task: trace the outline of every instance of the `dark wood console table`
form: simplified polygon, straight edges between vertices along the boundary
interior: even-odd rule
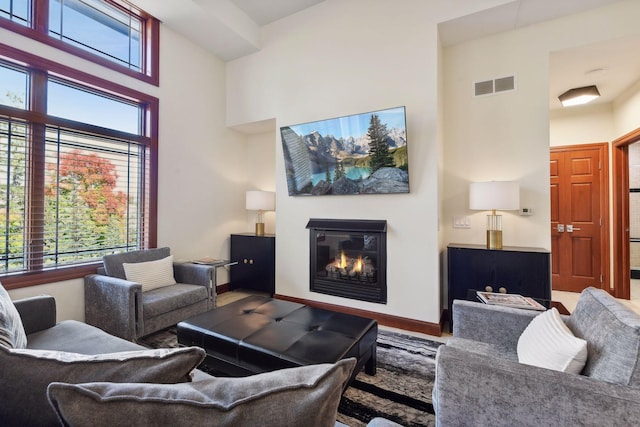
[[[505,247],[501,250],[487,249],[485,245],[459,244],[449,244],[447,248],[448,268],[448,302],[447,311],[451,329],[452,325],[451,307],[454,299],[467,299],[467,293],[469,289],[518,294],[543,300],[551,300],[551,276],[550,251],[539,248],[513,247]]]

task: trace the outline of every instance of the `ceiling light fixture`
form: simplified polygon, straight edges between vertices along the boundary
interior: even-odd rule
[[[580,105],[585,104],[592,101],[600,96],[597,86],[592,85],[590,86],[575,88],[571,89],[565,92],[558,97],[564,107]]]

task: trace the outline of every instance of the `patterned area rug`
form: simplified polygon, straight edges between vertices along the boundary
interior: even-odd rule
[[[435,420],[431,397],[435,371],[435,353],[442,343],[384,330],[379,330],[377,345],[377,372],[375,376],[370,376],[363,372],[359,373],[354,382],[345,393],[339,407],[338,421],[352,427],[365,426],[373,417],[383,417],[407,427],[422,426],[435,426]],[[140,343],[151,348],[177,347],[175,327],[141,338]]]
[[[442,343],[379,329],[377,344],[377,372],[375,376],[370,376],[363,372],[359,373],[351,387],[347,388],[339,407],[338,421],[353,427],[363,426],[374,417],[383,417],[407,427],[418,426],[435,426],[435,420],[431,397],[435,374],[435,356],[437,349]]]

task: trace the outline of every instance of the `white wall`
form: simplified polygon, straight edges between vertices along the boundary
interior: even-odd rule
[[[287,192],[280,136],[276,133],[276,187],[277,191],[276,262],[276,293],[437,323],[440,316],[438,201],[440,151],[438,130],[439,110],[437,21],[465,14],[459,3],[455,8],[446,1],[425,1],[417,0],[398,2],[386,0],[327,0],[319,5],[265,27],[261,52],[230,62],[227,67],[228,85],[227,115],[231,126],[276,117],[277,127],[403,105],[406,106],[410,183],[410,194],[304,197],[290,197]],[[308,259],[309,231],[304,227],[312,217],[327,218],[386,219],[388,223],[388,305],[382,305],[317,294],[309,292]]]
[[[248,167],[247,180],[247,190],[276,191],[276,171],[275,173],[276,155],[275,130],[253,134],[247,135],[247,163]],[[265,233],[270,234],[274,234],[276,230],[276,219],[278,207],[276,205],[276,212],[264,212],[265,229]],[[246,229],[237,231],[255,232],[256,213],[252,211],[247,213],[247,224]]]
[[[595,104],[597,105],[570,108],[557,110],[552,111],[550,117],[550,146],[560,146],[595,143],[609,142],[616,138],[614,118],[613,104]]]
[[[453,3],[445,0],[326,0],[318,5],[263,28],[261,51],[226,65],[165,27],[161,26],[161,87],[153,87],[0,30],[2,41],[160,97],[160,152],[159,245],[169,245],[179,260],[208,255],[217,257],[228,256],[228,234],[250,229],[252,223],[244,207],[244,192],[251,187],[267,189],[268,170],[254,167],[261,162],[258,152],[275,158],[275,188],[277,192],[277,293],[356,307],[435,323],[440,320],[440,251],[447,242],[484,243],[484,215],[467,210],[468,182],[483,179],[521,179],[522,202],[537,212],[530,219],[505,213],[505,245],[548,247],[548,150],[549,146],[548,63],[549,52],[638,32],[635,18],[640,15],[640,2],[632,0],[597,10],[439,50],[436,24],[506,2],[502,0],[478,0]],[[399,195],[288,197],[280,140],[277,132],[247,137],[225,127],[276,119],[276,127],[401,105],[407,106],[411,193]],[[309,217],[382,218],[389,222],[389,304],[378,305],[309,293],[308,289],[308,232],[304,227]],[[82,280],[11,291],[12,298],[51,292],[58,299],[60,318],[83,318]],[[473,100],[469,91],[472,81],[510,73],[518,75],[518,92]],[[637,102],[620,106],[616,129],[631,128]],[[452,230],[451,216],[461,214],[473,215],[472,230]]]
[[[504,245],[540,247],[550,249],[549,214],[549,167],[550,121],[548,91],[549,55],[554,51],[638,33],[638,27],[633,16],[640,14],[640,2],[629,1],[469,42],[446,48],[444,54],[445,72],[445,186],[443,200],[445,241],[482,244],[485,240],[485,214],[468,210],[468,186],[471,181],[494,180],[519,180],[521,187],[521,206],[533,208],[534,216],[522,217],[514,213],[503,213]],[[491,96],[474,98],[471,93],[472,82],[515,74],[517,81],[517,91]],[[609,128],[612,118],[601,112],[593,112],[597,117],[597,131],[589,137],[598,139],[612,135]],[[472,229],[452,229],[452,215],[471,215]],[[564,117],[565,123],[559,123],[552,134],[560,140],[569,134],[566,128],[569,117]],[[574,142],[585,142],[583,133],[572,137]]]
[[[614,127],[616,135],[616,138],[624,135],[640,127],[640,79],[638,82],[626,91],[625,96],[621,97],[614,102]]]
[[[229,234],[246,228],[246,211],[244,207],[244,195],[247,185],[247,149],[246,136],[227,128],[225,122],[225,66],[222,61],[161,25],[160,88],[146,84],[4,31],[0,29],[0,40],[12,46],[49,57],[53,60],[153,95],[160,99],[159,159],[158,246],[170,246],[177,260],[187,260],[203,256],[228,257]],[[33,287],[9,291],[13,299],[42,293],[56,296],[59,319],[84,320],[84,295],[82,279]],[[219,284],[229,280],[223,270],[218,276]]]

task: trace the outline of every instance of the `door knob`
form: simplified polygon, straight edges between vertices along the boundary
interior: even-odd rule
[[[581,229],[572,225],[567,225],[566,227],[566,231],[570,233],[574,232],[575,231],[580,231]]]
[[[558,224],[557,227],[557,231],[560,232],[564,232],[565,230],[565,225],[563,224]]]

